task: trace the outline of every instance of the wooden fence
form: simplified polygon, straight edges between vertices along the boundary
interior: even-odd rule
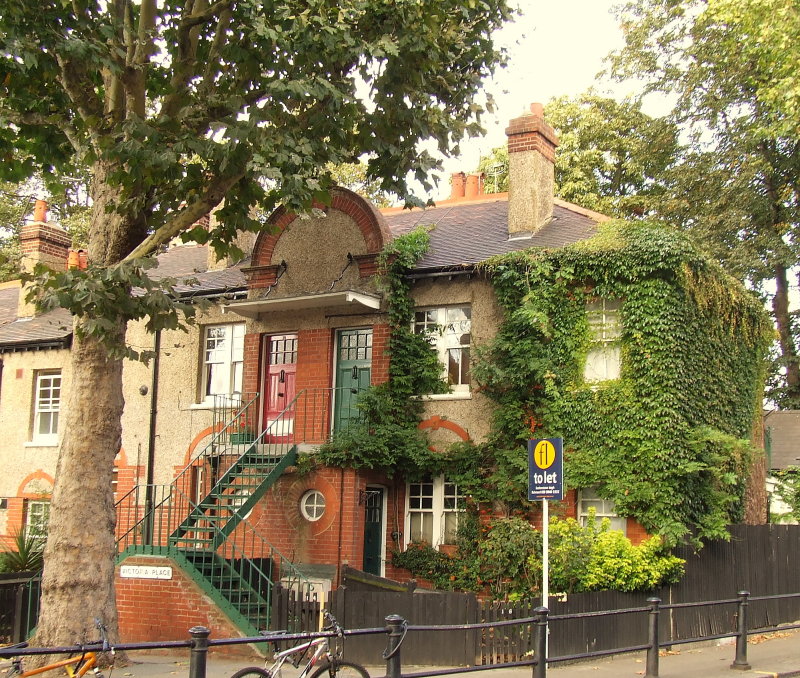
[[[735,599],[739,590],[747,590],[754,597],[800,592],[800,567],[796,564],[800,548],[800,526],[784,525],[740,526],[731,527],[731,541],[710,543],[697,554],[686,546],[675,553],[687,561],[685,577],[678,584],[647,593],[600,592],[568,595],[564,601],[552,596],[548,605],[552,615],[579,615],[576,619],[556,620],[552,623],[550,655],[558,656],[647,643],[647,612],[629,613],[599,618],[581,615],[588,612],[645,607],[650,596],[660,597],[663,604]],[[346,577],[346,585],[332,592],[327,604],[345,629],[384,627],[387,614],[398,614],[414,625],[470,624],[531,617],[541,599],[512,602],[479,601],[474,594],[428,592],[362,575]],[[531,623],[476,630],[419,633],[410,632],[402,648],[405,664],[457,665],[488,664],[521,660],[533,647],[533,631]],[[736,604],[664,610],[660,616],[661,637],[675,640],[728,632],[735,629]],[[764,628],[800,619],[800,598],[750,602],[749,628]],[[346,644],[346,655],[353,660],[370,664],[378,663],[387,643],[385,635],[351,637]],[[289,610],[306,625],[317,623],[308,602],[286,599],[279,615],[273,614],[273,628],[287,628]]]
[[[36,623],[38,615],[39,591],[39,573],[29,572],[0,574],[0,644],[12,642],[20,642],[26,639],[29,633]]]

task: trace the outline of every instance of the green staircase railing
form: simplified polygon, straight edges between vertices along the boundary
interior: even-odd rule
[[[169,485],[136,486],[117,502],[118,551],[121,559],[136,552],[169,555],[226,611],[245,633],[256,633],[268,625],[271,593],[275,580],[304,592],[311,592],[313,586],[292,563],[282,555],[244,519],[289,465],[294,464],[300,444],[320,444],[329,437],[331,416],[335,402],[348,403],[345,421],[356,421],[360,416],[350,390],[345,394],[338,393],[339,389],[309,389],[299,393],[285,409],[257,436],[254,432],[260,417],[258,396],[234,400],[219,400],[215,407],[212,439]]]
[[[180,548],[217,548],[230,534],[280,476],[287,467],[296,462],[296,447],[292,447],[286,454],[276,456],[270,446],[255,443],[229,467],[212,489],[186,517],[169,537],[170,544]]]

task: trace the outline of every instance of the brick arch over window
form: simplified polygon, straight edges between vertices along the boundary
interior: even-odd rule
[[[371,203],[352,191],[341,187],[336,187],[331,192],[331,207],[315,202],[313,206],[321,210],[335,209],[351,217],[358,226],[363,236],[368,254],[378,254],[391,237],[387,222]],[[268,223],[278,230],[273,233],[262,232],[258,237],[253,252],[252,267],[268,266],[272,264],[272,256],[278,240],[286,227],[296,219],[297,215],[289,212],[280,206],[269,218]]]
[[[17,496],[27,498],[38,498],[44,495],[49,497],[52,492],[54,481],[52,476],[40,469],[26,476],[20,484],[17,491]]]

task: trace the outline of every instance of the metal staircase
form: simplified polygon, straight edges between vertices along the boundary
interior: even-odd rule
[[[117,502],[118,562],[133,554],[168,555],[202,588],[246,635],[254,636],[269,624],[272,587],[278,581],[301,592],[310,592],[313,587],[294,565],[274,548],[245,518],[290,465],[294,465],[300,446],[323,443],[330,434],[331,412],[337,389],[314,389],[300,392],[285,409],[257,435],[257,424],[260,419],[260,401],[257,394],[248,399],[215,403],[211,440],[168,485],[141,485],[134,488]],[[348,421],[356,421],[359,416],[352,393],[347,389],[354,408],[348,414]]]
[[[210,441],[169,485],[138,485],[117,502],[118,561],[135,554],[168,555],[219,605],[245,634],[256,635],[269,624],[271,592],[276,581],[281,580],[290,586],[310,590],[312,584],[244,518],[297,457],[297,446],[290,436],[272,437],[271,431],[287,429],[286,418],[294,416],[294,402],[257,437],[252,432],[251,423],[257,421],[258,401],[257,394],[242,404],[223,401],[215,404],[212,428],[215,432]]]
[[[296,461],[296,445],[281,455],[274,445],[253,443],[224,473],[208,494],[197,504],[169,537],[169,544],[177,548],[214,550],[227,538],[286,469]]]

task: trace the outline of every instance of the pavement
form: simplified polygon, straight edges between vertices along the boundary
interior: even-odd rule
[[[748,643],[747,658],[751,668],[747,670],[730,669],[735,656],[735,646],[732,639],[676,646],[671,650],[661,650],[659,662],[659,678],[729,678],[766,677],[781,678],[800,677],[800,630],[767,633],[751,636]],[[567,664],[551,664],[547,671],[549,678],[580,678],[597,677],[634,678],[645,674],[645,653],[630,653],[624,655]],[[181,654],[158,654],[130,653],[131,665],[114,668],[113,678],[161,678],[186,677],[189,673],[188,650]],[[228,678],[237,670],[249,665],[263,666],[263,660],[256,656],[236,658],[221,656],[211,648],[207,663],[207,678]],[[460,678],[484,676],[491,678],[532,678],[532,667],[464,673],[454,672]],[[403,663],[402,676],[429,671],[440,671],[443,667],[416,666]],[[385,664],[366,667],[373,678],[385,677],[386,669]],[[295,672],[289,664],[285,666],[282,678],[295,678]]]

